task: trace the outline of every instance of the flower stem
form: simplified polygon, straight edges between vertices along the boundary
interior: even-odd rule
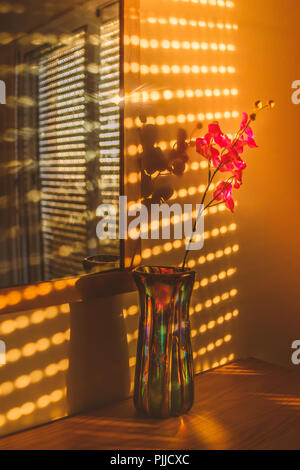
[[[182,271],[184,270],[187,258],[190,250],[190,246],[192,242],[194,234],[199,218],[206,208],[210,207],[210,204],[232,183],[228,183],[228,185],[223,188],[217,196],[216,196],[206,205],[202,211],[200,209],[193,226],[192,234],[188,243],[185,250],[182,266]],[[200,204],[203,205],[205,201],[206,196],[208,192],[212,182],[215,176],[224,165],[235,159],[225,162],[221,161],[217,168],[215,170],[211,176],[211,171],[210,160],[209,163],[208,183],[205,190]],[[236,136],[232,145],[231,144],[231,149],[233,149],[239,140],[251,123],[252,119],[250,118],[247,122],[245,126],[237,132]],[[222,149],[221,157],[222,155],[225,150],[226,149]],[[232,178],[230,176],[229,180]]]
[[[230,186],[232,177],[231,177],[227,179],[228,184],[217,193],[213,198],[204,208],[200,208],[197,216],[193,226],[192,233],[189,240],[188,244],[186,248],[181,270],[184,271],[185,266],[187,258],[188,255],[190,250],[190,246],[192,242],[195,230],[196,230],[197,224],[200,217],[205,210],[210,207],[213,202],[218,198],[225,189]],[[203,204],[204,200],[202,197],[202,200],[201,205]],[[221,202],[214,205],[217,205],[223,203],[223,201]]]

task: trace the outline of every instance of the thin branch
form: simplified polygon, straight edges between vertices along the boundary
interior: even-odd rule
[[[225,201],[221,201],[217,203],[211,205],[210,203],[209,206],[209,207],[213,207],[218,206],[225,203],[223,202]]]
[[[211,176],[209,175],[209,180],[201,201],[201,205],[204,204],[206,196],[213,180],[216,175],[224,165],[234,161],[233,159],[227,162],[223,162],[222,160]],[[189,250],[190,250],[190,246],[193,239],[193,234],[196,228],[198,220],[202,212],[200,210],[199,213],[194,224],[192,233],[189,241],[186,248],[182,265],[182,270],[184,270],[185,265]],[[232,150],[236,145],[239,140],[249,126],[252,121],[251,117],[244,127],[237,132],[236,136],[232,145],[230,146]],[[204,211],[219,195],[212,199],[208,205],[202,210]],[[221,158],[225,150],[228,150],[228,148],[223,148],[220,154]],[[221,192],[228,187],[230,183],[229,183]],[[210,172],[210,159],[209,161],[209,174]]]
[[[211,177],[211,161],[209,158],[208,165],[208,184],[209,184]]]
[[[189,254],[190,248],[197,225],[199,219],[202,214],[207,208],[211,206],[211,205],[222,193],[225,190],[231,185],[231,181],[228,181],[233,179],[233,175],[225,181],[229,183],[217,193],[213,198],[204,208],[200,209],[193,226],[191,235],[185,251],[184,257],[182,265],[182,270],[183,272],[185,266],[188,254]],[[202,198],[201,206],[203,204],[204,200],[204,198]],[[223,201],[220,202],[223,203]]]

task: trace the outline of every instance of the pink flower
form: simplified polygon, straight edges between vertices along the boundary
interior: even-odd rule
[[[241,123],[240,129],[241,131],[245,129],[244,133],[245,133],[247,137],[246,139],[243,135],[241,138],[241,140],[245,142],[250,148],[254,148],[258,146],[257,145],[254,139],[254,136],[252,128],[248,125],[247,127],[248,120],[249,122],[249,117],[247,113],[243,112],[243,119]]]
[[[236,143],[234,147],[238,154],[242,154],[244,150],[244,148],[247,144],[247,142],[244,138],[244,136],[241,136],[241,137]]]
[[[215,122],[208,125],[208,133],[213,137],[222,133],[219,124],[216,122]]]
[[[214,200],[223,201],[227,207],[233,212],[235,204],[232,195],[233,188],[238,190],[242,183],[243,172],[246,167],[246,163],[241,157],[246,146],[252,148],[257,147],[254,137],[252,129],[249,125],[254,118],[250,117],[244,111],[242,121],[240,126],[240,130],[236,137],[232,140],[226,135],[222,131],[218,123],[215,122],[208,125],[208,133],[202,138],[196,139],[196,151],[209,160],[216,169],[221,172],[230,172],[230,178],[225,181],[221,181],[217,186],[213,194]]]
[[[235,157],[233,156],[235,152],[231,152],[229,151],[225,153],[221,156],[222,164],[221,168],[220,166],[220,171],[223,172],[229,171],[233,171],[235,167],[233,161]]]
[[[237,169],[233,171],[234,181],[234,187],[235,189],[239,189],[242,183],[242,170]]]
[[[208,128],[209,134],[216,144],[221,148],[228,148],[231,144],[232,143],[230,139],[222,132],[218,123],[211,123],[213,124],[209,124]]]
[[[221,147],[222,148],[228,148],[231,146],[232,142],[229,138],[229,137],[223,134],[218,134],[214,139],[215,143]]]
[[[250,148],[256,148],[258,147],[253,137],[249,136],[248,136],[246,140],[247,143]]]
[[[212,161],[214,167],[217,168],[221,161],[219,157],[219,151],[215,148],[213,146],[211,142],[210,134],[206,134],[205,138],[197,138],[196,141],[196,151],[207,159]]]
[[[246,126],[249,120],[249,117],[247,113],[245,112],[243,112],[243,118],[241,123],[240,128],[241,131],[245,129],[246,128],[245,132],[247,135],[251,135],[253,138],[253,132],[251,128],[248,125],[247,129]]]
[[[232,198],[232,184],[224,181],[223,181],[218,184],[216,189],[213,194],[213,198],[218,201],[224,200],[226,207],[228,207],[233,213],[234,209],[234,201]]]
[[[232,171],[236,168],[239,170],[243,170],[246,168],[246,164],[240,157],[238,152],[235,148],[231,148],[225,153],[221,156],[221,161],[222,159],[223,164],[220,168],[220,171],[223,172],[228,171]]]

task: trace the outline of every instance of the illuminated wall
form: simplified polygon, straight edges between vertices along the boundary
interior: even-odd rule
[[[258,149],[248,153],[244,184],[237,194],[238,206],[234,217],[224,211],[206,216],[206,233],[219,234],[214,238],[207,239],[203,252],[190,258],[190,265],[209,256],[210,261],[197,266],[198,281],[215,278],[223,270],[218,268],[219,259],[213,255],[234,247],[240,253],[225,258],[224,271],[236,269],[234,276],[196,290],[192,301],[194,309],[197,303],[205,304],[206,300],[222,297],[222,286],[226,282],[229,286],[224,293],[236,288],[236,297],[226,305],[220,302],[192,316],[197,370],[202,370],[233,354],[246,357],[252,356],[291,367],[291,344],[299,335],[298,279],[299,253],[298,180],[300,159],[298,157],[299,107],[291,103],[292,81],[299,79],[298,43],[298,6],[296,2],[279,0],[229,2],[212,0],[168,1],[141,2],[141,28],[125,40],[141,53],[126,65],[127,75],[138,76],[143,103],[141,107],[151,122],[161,127],[160,144],[162,149],[172,145],[178,124],[192,130],[196,121],[200,120],[206,125],[210,119],[218,119],[226,132],[231,133],[239,126],[241,111],[251,111],[252,103],[258,99],[275,99],[276,109],[259,116],[254,126]],[[239,318],[227,324],[228,334],[233,334],[226,354],[216,348],[208,355],[199,356],[205,337],[199,334],[204,317],[214,322],[228,305],[228,312],[239,311]],[[190,167],[176,187],[180,202],[196,202],[205,182],[205,163],[192,156]],[[153,264],[169,264],[170,254],[179,263],[183,252],[179,241],[173,241],[164,245],[143,241],[143,261]],[[136,116],[125,123],[133,136],[127,148],[128,155],[134,160],[137,150],[135,127],[139,122]],[[128,174],[128,186],[133,186],[139,176],[134,172]],[[216,330],[208,331],[211,341],[217,341]],[[234,231],[223,236],[228,226],[235,227]],[[130,100],[140,102],[138,95]]]
[[[240,118],[237,79],[239,68],[237,62],[239,27],[235,17],[235,2],[196,0],[192,1],[156,0],[140,2],[140,28],[137,34],[125,35],[125,44],[139,51],[139,61],[125,62],[124,66],[126,75],[139,77],[139,83],[135,90],[128,93],[126,99],[129,106],[135,107],[137,116],[125,119],[126,132],[131,135],[132,143],[127,147],[128,159],[138,160],[141,149],[138,138],[137,127],[141,126],[139,115],[147,116],[147,124],[156,124],[159,129],[159,145],[162,150],[169,150],[174,145],[177,129],[182,126],[190,135],[199,121],[205,128],[212,120],[218,120],[226,132],[233,133],[238,128]],[[234,218],[223,205],[208,210],[205,219],[204,250],[192,252],[187,265],[198,273],[192,300],[191,313],[193,344],[196,371],[201,371],[224,364],[237,356],[235,341],[238,329],[239,301],[238,277],[239,273],[238,253],[239,249],[238,228]],[[181,178],[171,177],[171,183],[176,189],[171,201],[183,204],[200,202],[207,179],[207,162],[192,150],[186,173]],[[178,265],[182,259],[184,250],[184,240],[142,240],[141,258],[143,263],[166,265],[171,264]],[[129,172],[128,184],[135,185],[139,178],[138,172]],[[137,305],[132,305],[127,315],[137,315]],[[137,330],[131,332],[130,339],[136,343]],[[180,222],[173,218],[173,224]]]
[[[67,304],[28,312],[21,312],[17,314],[1,316],[0,325],[0,335],[6,344],[6,365],[0,366],[0,435],[5,434],[41,423],[57,417],[66,415],[67,411],[66,402],[66,383],[65,376],[69,363],[68,345],[70,337],[69,316],[70,306]]]
[[[243,319],[239,336],[243,355],[256,357],[298,370],[300,366],[293,366],[291,362],[291,345],[294,340],[299,338],[300,327],[299,320],[299,232],[300,228],[299,209],[299,176],[300,166],[298,136],[300,106],[292,103],[292,82],[300,78],[299,55],[299,2],[276,0],[254,1],[244,0],[236,3],[236,21],[240,25],[238,58],[239,68],[238,86],[240,90],[239,103],[239,110],[249,109],[249,104],[255,99],[274,99],[277,103],[273,111],[260,115],[254,127],[259,148],[250,155],[243,186],[239,194],[239,208],[236,215],[240,238],[240,264],[239,281],[242,291],[240,299]]]

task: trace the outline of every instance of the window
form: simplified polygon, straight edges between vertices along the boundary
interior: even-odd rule
[[[92,255],[113,256],[120,261],[120,240],[99,240],[96,235],[96,210],[100,203],[117,203],[120,192],[120,65],[120,34],[119,1],[102,8],[96,8],[97,2],[90,2],[87,14],[73,10],[45,29],[37,28],[39,33],[33,33],[34,40],[18,44],[18,65],[22,73],[15,76],[16,85],[15,94],[28,104],[18,111],[16,126],[28,133],[22,143],[18,142],[17,149],[23,172],[18,172],[14,204],[18,214],[22,212],[22,219],[11,221],[12,226],[22,226],[22,230],[2,248],[4,253],[12,258],[11,266],[18,265],[18,273],[12,273],[13,280],[8,284],[20,284],[76,275],[83,271],[83,259]],[[6,287],[7,279],[0,283]]]

